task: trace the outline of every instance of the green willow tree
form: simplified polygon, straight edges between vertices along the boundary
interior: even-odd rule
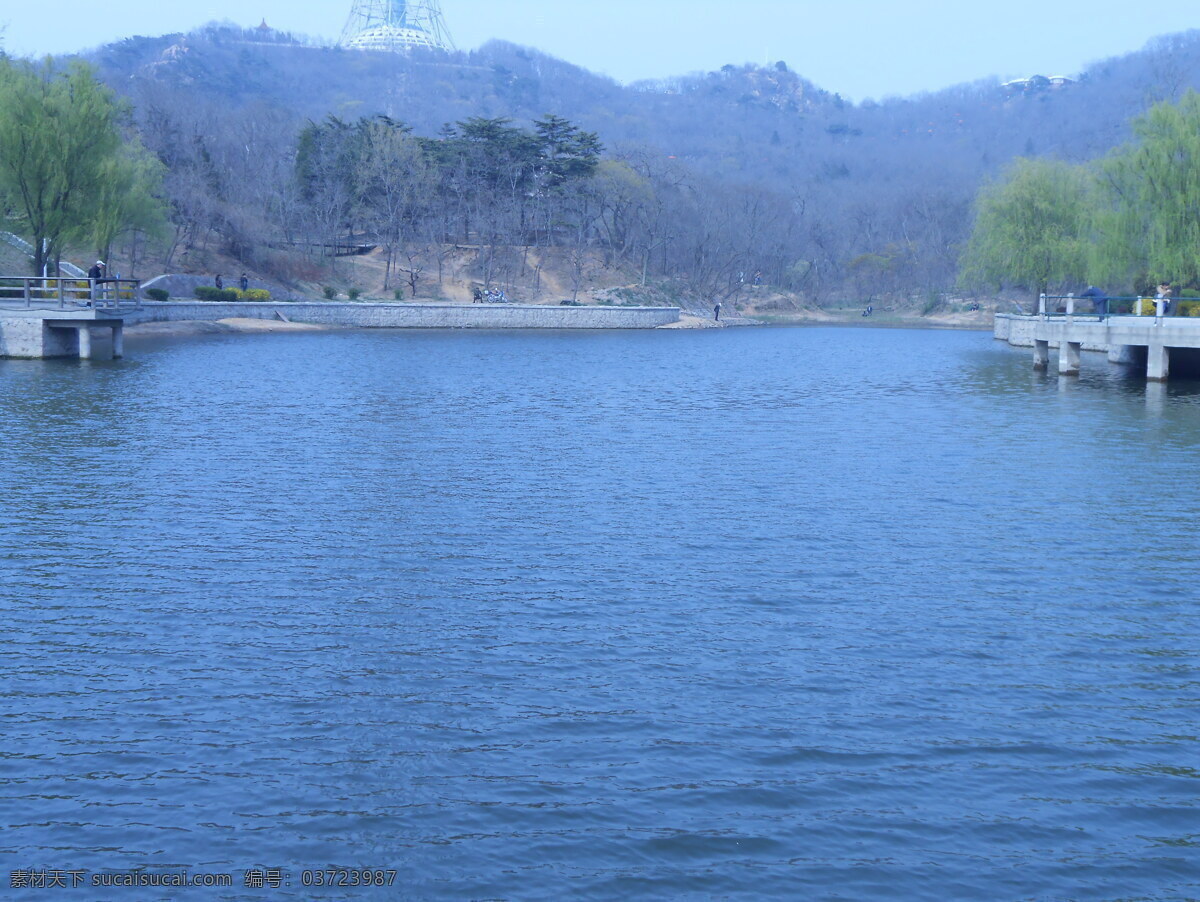
[[[1200,94],[1191,91],[1177,103],[1161,103],[1131,124],[1135,139],[1099,163],[1077,166],[1051,160],[1018,159],[1002,181],[983,190],[978,198],[976,227],[961,260],[960,284],[966,287],[1017,285],[1044,291],[1050,286],[1091,281],[1127,286],[1137,294],[1162,281],[1200,288]]]
[[[1094,180],[1087,170],[1054,160],[1018,159],[1001,181],[985,188],[979,196],[974,230],[962,258],[960,282],[966,287],[988,287],[1017,286],[1045,293],[1051,286],[1083,281],[1089,266],[1091,241],[1095,220]]]
[[[64,71],[49,60],[39,65],[0,58],[0,206],[33,243],[35,272],[56,266],[68,244],[87,241],[104,247],[124,229],[137,222],[147,223],[153,218],[159,174],[149,166],[138,141],[125,141],[121,129],[127,111],[84,63],[74,63]]]
[[[1190,92],[1178,104],[1161,103],[1133,123],[1134,141],[1117,151],[1100,165],[1100,193],[1102,198],[1096,263],[1105,280],[1139,280],[1151,284],[1162,281],[1200,286],[1200,94]]]
[[[132,144],[103,163],[97,190],[89,197],[89,207],[90,239],[101,259],[108,260],[112,255],[112,246],[118,238],[135,231],[156,235],[164,233],[167,225],[166,208],[158,198],[166,169],[158,159],[138,144]]]

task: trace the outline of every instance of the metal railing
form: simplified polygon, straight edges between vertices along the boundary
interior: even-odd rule
[[[1181,304],[1188,303],[1187,311],[1193,310],[1192,303],[1200,304],[1200,298],[1166,299],[1120,296],[1083,297],[1072,294],[1057,296],[1043,294],[1039,296],[1038,315],[1048,319],[1068,317],[1090,320],[1101,321],[1117,317],[1152,317],[1156,319],[1186,315]]]
[[[74,307],[88,307],[96,309],[141,309],[141,281],[132,279],[45,278],[20,276],[8,277],[0,276],[0,304],[21,306],[31,309],[35,306],[42,307],[56,302],[59,309]]]

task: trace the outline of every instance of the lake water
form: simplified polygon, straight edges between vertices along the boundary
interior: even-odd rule
[[[1088,354],[1080,379],[1034,374],[1030,357],[982,334],[851,329],[748,329],[673,333],[317,333],[132,344],[125,362],[0,362],[0,678],[0,896],[105,899],[735,899],[1176,900],[1200,896],[1199,386],[1151,386]],[[11,891],[12,870],[122,869],[231,873],[231,889]],[[326,890],[302,886],[305,868],[394,869],[394,887]],[[279,887],[245,888],[245,871],[276,868]]]

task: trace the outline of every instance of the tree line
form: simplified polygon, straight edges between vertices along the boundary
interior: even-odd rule
[[[475,252],[478,281],[503,288],[538,287],[541,261],[553,256],[577,293],[593,265],[622,268],[643,285],[667,279],[681,295],[728,298],[745,289],[757,271],[773,285],[796,290],[815,283],[820,267],[799,251],[805,220],[817,221],[819,211],[768,188],[705,175],[689,163],[640,146],[607,147],[600,134],[557,115],[543,114],[524,126],[505,117],[472,116],[422,135],[410,124],[384,114],[348,120],[333,116],[299,122],[278,107],[258,103],[235,109],[168,83],[140,81],[133,102],[141,136],[166,167],[165,192],[171,207],[171,231],[164,254],[166,266],[190,266],[192,257],[215,249],[267,274],[321,278],[321,268],[337,264],[328,249],[365,242],[385,249],[387,287],[403,284],[414,293],[426,279],[440,279],[447,256],[460,248]]]
[[[154,265],[170,270],[203,271],[216,255],[285,281],[319,281],[336,261],[321,250],[353,242],[385,248],[388,285],[414,289],[439,275],[448,255],[477,255],[474,277],[507,288],[537,286],[543,259],[568,272],[574,289],[600,263],[626,271],[626,281],[657,282],[678,296],[735,298],[753,278],[808,302],[836,304],[885,297],[931,297],[989,280],[960,279],[960,255],[970,239],[978,187],[1021,156],[1051,167],[1080,165],[1130,137],[1129,119],[1153,100],[1178,99],[1200,76],[1200,35],[1181,35],[1140,54],[1096,64],[1070,89],[1009,97],[988,81],[927,95],[852,104],[805,81],[785,65],[739,67],[627,88],[531,50],[503,44],[447,56],[355,54],[219,27],[188,35],[131,39],[99,49],[91,58],[102,80],[120,92],[118,130],[126,147],[142,145],[159,176],[167,212]],[[592,138],[585,171],[554,175],[543,126],[556,120],[571,139]],[[115,240],[134,255],[146,244],[148,230],[126,227]]]
[[[526,239],[578,262],[596,255],[684,295],[737,294],[747,273],[761,273],[763,282],[808,302],[836,304],[885,297],[939,297],[961,285],[959,262],[971,232],[976,193],[1016,157],[1086,162],[1129,138],[1129,120],[1157,100],[1178,99],[1189,86],[1200,84],[1200,33],[1158,40],[1144,52],[1096,63],[1069,88],[1009,96],[994,79],[921,96],[852,103],[810,84],[784,64],[725,67],[717,72],[627,87],[525,48],[500,43],[449,56],[354,54],[281,40],[260,48],[242,30],[214,27],[190,35],[132,39],[99,50],[94,58],[106,78],[131,99],[144,141],[166,165],[174,235],[167,254],[169,265],[193,266],[215,247],[269,273],[305,269],[281,250],[291,242],[327,243],[328,214],[320,222],[295,177],[300,134],[312,123],[328,124],[328,110],[347,109],[372,122],[382,115],[412,128],[413,137],[437,141],[446,122],[507,120],[529,132],[549,109],[602,140],[605,151],[587,186],[587,206],[550,234],[527,232],[518,209],[516,225],[501,211],[481,224],[492,232],[454,239],[481,250],[480,274],[504,282],[531,275],[515,243]],[[397,250],[390,279],[408,277],[396,267],[404,254]],[[409,234],[431,233],[427,222]],[[423,265],[438,267],[437,253]]]
[[[963,258],[962,285],[970,287],[1022,287],[1036,292],[1067,291],[1092,283],[1115,295],[1144,295],[1163,282],[1190,291],[1200,290],[1200,94],[1190,90],[1177,103],[1167,102],[1156,105],[1132,124],[1133,139],[1100,159],[1078,165],[1055,159],[1017,159],[1003,177],[981,191],[976,222]]]
[[[656,87],[626,88],[535,52],[501,44],[446,58],[401,57],[277,45],[267,53],[246,43],[241,34],[212,28],[200,35],[124,42],[104,50],[97,59],[108,77],[132,98],[145,140],[166,163],[177,232],[167,259],[187,266],[174,252],[202,255],[214,245],[251,265],[282,271],[278,233],[293,241],[315,241],[316,215],[303,207],[293,179],[298,138],[311,122],[328,124],[327,111],[351,97],[367,119],[403,122],[417,138],[438,139],[448,120],[457,128],[475,120],[536,124],[550,110],[603,141],[605,151],[576,222],[561,225],[552,246],[576,266],[597,254],[605,264],[627,267],[638,281],[666,283],[681,296],[735,296],[756,272],[768,286],[818,302],[863,295],[924,293],[951,287],[979,173],[929,155],[924,145],[898,153],[862,125],[863,112],[811,86],[786,67],[730,67],[709,77]],[[467,239],[486,250],[481,272],[506,281],[525,270],[511,249],[523,234],[519,216],[515,229],[503,215],[489,220],[493,235]],[[461,109],[471,116],[444,116]]]
[[[290,241],[320,250],[361,237],[385,248],[388,280],[399,276],[415,292],[424,267],[438,264],[447,247],[474,247],[478,277],[486,285],[510,285],[524,273],[536,279],[543,251],[558,251],[572,280],[573,298],[582,286],[589,261],[627,268],[644,282],[663,275],[683,281],[697,294],[727,298],[745,288],[764,260],[787,258],[789,204],[767,192],[698,180],[683,167],[637,152],[605,155],[600,137],[556,115],[545,115],[525,129],[506,119],[474,117],[442,128],[437,138],[415,137],[411,128],[384,116],[350,123],[332,117],[301,129],[295,154],[298,194]],[[779,281],[798,284],[809,274],[806,263],[773,274]]]
[[[597,196],[594,179],[603,151],[598,135],[582,130],[561,117],[547,115],[525,130],[504,119],[473,118],[444,128],[437,139],[415,137],[412,128],[384,116],[348,123],[334,117],[304,126],[299,135],[295,160],[300,214],[289,230],[293,242],[326,249],[362,236],[386,251],[385,290],[397,273],[402,273],[415,293],[423,267],[445,245],[477,245],[485,283],[493,281],[496,262],[503,248],[580,247],[594,240]]]

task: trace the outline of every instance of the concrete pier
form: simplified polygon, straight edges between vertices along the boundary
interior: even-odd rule
[[[137,279],[12,276],[0,276],[0,357],[35,359],[65,357],[93,358],[96,336],[110,333],[113,359],[123,357],[125,317],[140,309],[140,283]]]
[[[1108,362],[1125,365],[1136,365],[1137,361],[1137,347],[1118,344],[1113,344],[1108,349]]]
[[[1060,346],[1059,363],[1059,375],[1079,375],[1081,363],[1081,342],[1064,341]]]
[[[1154,381],[1166,381],[1169,375],[1170,359],[1170,349],[1162,344],[1152,344],[1148,346],[1147,359],[1147,379]]]
[[[1038,369],[1049,369],[1051,349],[1058,349],[1058,371],[1062,376],[1079,374],[1081,353],[1085,350],[1105,352],[1112,363],[1140,366],[1144,360],[1146,379],[1153,381],[1165,381],[1170,377],[1171,350],[1200,349],[1200,318],[1162,316],[1161,302],[1155,316],[1119,315],[1101,316],[1090,314],[1069,313],[1024,315],[1016,314],[996,314],[994,336],[1014,346],[1032,348],[1033,366]]]
[[[111,330],[111,359],[121,359],[124,355],[124,343],[123,339],[124,327],[123,320],[105,322],[97,321],[62,324],[54,323],[49,327],[53,329],[74,329],[77,333],[78,358],[83,359],[93,359],[93,330],[99,328],[107,328]]]
[[[123,315],[112,311],[91,309],[59,310],[0,309],[0,357],[34,359],[72,357],[93,359],[95,333],[107,331],[111,336],[112,358],[122,358],[124,349],[123,334],[125,322]]]

